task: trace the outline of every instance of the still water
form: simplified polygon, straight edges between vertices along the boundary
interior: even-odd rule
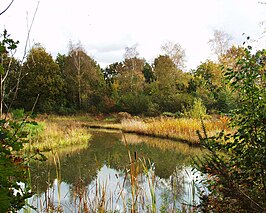
[[[200,186],[195,183],[195,179],[199,178],[199,174],[192,169],[191,163],[194,157],[201,154],[201,150],[184,144],[167,140],[139,136],[132,134],[122,134],[116,131],[90,130],[93,136],[92,140],[89,143],[82,146],[72,147],[48,154],[48,158],[47,162],[35,164],[31,166],[31,179],[32,189],[35,194],[32,198],[28,200],[28,204],[35,207],[37,212],[58,212],[100,212],[101,210],[113,212],[131,212],[132,207],[138,212],[167,212],[178,209],[185,209],[189,210],[194,205],[198,203],[198,189]]]

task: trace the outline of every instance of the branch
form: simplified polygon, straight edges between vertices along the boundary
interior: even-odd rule
[[[7,77],[10,71],[11,65],[13,60],[13,56],[12,56],[9,62],[8,67],[8,68],[4,77],[3,78],[1,83],[3,83]]]
[[[38,10],[38,7],[40,2],[38,0],[38,3],[36,7],[34,15],[29,29],[28,29],[26,41],[24,50],[24,54],[20,62],[22,65],[24,60],[26,58],[27,52],[27,46],[29,41],[30,33],[33,25],[34,19],[35,21],[36,14]],[[15,89],[14,95],[12,99],[10,104],[9,105],[9,109],[8,107],[7,114],[8,114],[10,110],[17,95],[19,87],[20,82],[22,78],[21,76],[22,74],[22,66],[20,66],[20,68],[18,76],[17,83]]]
[[[40,2],[38,1],[34,14],[30,27],[28,30],[27,35],[26,42],[24,50],[24,54],[21,62],[23,62],[23,61],[25,58],[27,54],[27,47],[29,40],[30,33],[35,19],[38,9],[39,5]]]
[[[8,5],[6,9],[1,12],[0,11],[0,15],[1,15],[7,11],[10,7],[14,1],[15,0],[12,0],[10,4]]]

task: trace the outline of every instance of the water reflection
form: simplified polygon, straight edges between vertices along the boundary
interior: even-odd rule
[[[33,190],[36,195],[28,202],[37,208],[38,212],[45,211],[48,207],[54,211],[73,212],[90,212],[102,209],[116,211],[130,211],[132,204],[137,212],[146,212],[152,209],[152,204],[155,204],[157,210],[161,209],[166,211],[182,207],[182,203],[187,203],[192,204],[197,201],[196,191],[194,193],[194,174],[191,173],[191,157],[201,152],[198,148],[192,148],[185,144],[165,140],[146,137],[141,137],[130,134],[123,135],[119,132],[113,132],[99,131],[93,130],[93,139],[89,145],[73,151],[53,153],[46,163],[32,165],[32,180]],[[134,181],[131,177],[135,177]]]

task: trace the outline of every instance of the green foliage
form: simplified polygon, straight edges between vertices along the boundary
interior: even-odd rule
[[[4,68],[0,63],[0,75],[4,75]]]
[[[158,92],[165,95],[165,96],[173,93],[176,89],[176,85],[177,69],[174,63],[170,58],[169,56],[161,56],[161,55],[155,59],[154,62],[154,71],[156,80],[155,83],[157,86]]]
[[[101,90],[104,84],[104,76],[99,66],[95,60],[88,56],[81,44],[70,44],[69,54],[62,59],[62,57],[58,58],[58,61],[61,61],[60,64],[61,69],[64,68],[61,72],[63,73],[63,80],[65,84],[65,95],[66,103],[65,105],[69,108],[73,108],[77,110],[82,110],[87,111],[91,108],[93,108],[96,106],[90,106],[89,103],[92,102]]]
[[[0,212],[6,212],[10,211],[14,212],[22,208],[25,204],[26,199],[32,196],[29,186],[27,183],[28,181],[27,171],[29,162],[39,156],[44,157],[37,151],[33,154],[27,153],[23,154],[22,151],[24,144],[28,142],[28,134],[23,127],[27,122],[17,122],[12,120],[8,120],[0,119],[0,140],[1,144],[0,149]]]
[[[25,114],[24,113],[24,109],[15,109],[11,111],[12,118],[15,120],[22,120],[24,118]]]
[[[125,111],[130,113],[131,114],[139,114],[143,113],[144,114],[148,112],[150,100],[149,97],[143,94],[132,94],[130,93],[127,95],[122,96],[121,101],[122,109]]]
[[[21,88],[17,98],[19,102],[18,106],[24,108],[29,111],[31,110],[38,98],[37,106],[35,106],[35,110],[41,112],[50,112],[57,107],[60,103],[60,95],[63,90],[64,82],[63,82],[58,64],[55,63],[51,55],[47,53],[43,47],[36,45],[30,51],[26,61],[23,65],[23,81],[21,81]]]
[[[155,77],[151,66],[147,63],[146,62],[143,68],[143,71],[142,71],[145,78],[145,82],[148,83],[150,83],[154,81],[155,79]]]
[[[45,124],[43,123],[37,122],[39,123],[31,122],[30,123],[26,123],[24,127],[23,128],[24,131],[27,132],[28,136],[27,134],[27,139],[32,140],[37,138],[40,134],[44,132],[45,126]]]
[[[0,35],[0,37],[4,37],[3,38],[0,43],[0,54],[7,54],[8,52],[16,49],[19,42],[20,41],[14,41],[14,40],[10,38],[10,34],[8,34],[6,29],[2,32],[4,33]]]
[[[266,65],[266,50],[257,51],[254,55],[251,52],[251,47],[248,46],[243,57],[237,60],[238,70],[228,69],[225,75],[231,88],[238,92],[238,106],[232,113],[232,126],[236,128],[234,133],[226,135],[222,132],[216,137],[208,138],[206,134],[201,139],[203,146],[209,150],[209,153],[201,163],[198,169],[205,174],[209,174],[209,178],[204,180],[208,187],[209,193],[202,196],[202,207],[203,211],[225,212],[264,212],[266,209],[266,117],[266,92],[265,88],[266,84],[266,75],[265,71]]]
[[[198,98],[197,98],[193,100],[195,101],[194,102],[191,108],[188,110],[185,109],[184,111],[184,115],[187,117],[198,119],[202,118],[206,118],[208,117],[207,114],[207,110],[203,103],[202,104],[202,100]]]

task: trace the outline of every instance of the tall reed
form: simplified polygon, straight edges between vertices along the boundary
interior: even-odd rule
[[[183,140],[189,142],[193,144],[198,144],[199,140],[196,131],[201,129],[201,123],[200,119],[182,118],[177,119],[171,118],[161,117],[159,118],[153,118],[144,120],[142,119],[126,119],[122,120],[121,124],[124,131],[129,132],[134,132],[140,134],[161,137],[178,140]],[[214,119],[210,120],[205,120],[204,123],[209,134],[210,135],[215,135],[219,131],[225,129],[227,123],[222,120]]]

